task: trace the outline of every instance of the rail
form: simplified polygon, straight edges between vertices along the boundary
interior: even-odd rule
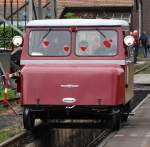
[[[54,124],[55,125],[51,125],[51,123],[47,123],[45,124],[43,123],[36,127],[34,131],[32,133],[26,132],[27,134],[27,136],[21,135],[25,137],[20,138],[18,134],[18,136],[11,139],[10,139],[4,143],[0,144],[0,147],[7,147],[12,146],[14,147],[17,143],[18,141],[18,146],[22,146],[26,144],[30,144],[31,147],[36,145],[39,143],[43,144],[41,145],[47,146],[51,145],[51,147],[67,147],[74,146],[94,147],[98,145],[100,146],[98,147],[103,147],[105,143],[107,143],[113,136],[116,132],[111,132],[111,130],[102,128],[94,128],[95,122],[87,126],[91,126],[92,128],[88,127],[90,128],[85,127],[85,125],[80,128],[75,128],[73,124],[71,124],[71,122],[67,122],[70,123],[70,128],[68,123],[65,127],[67,128],[59,127],[58,125]],[[146,96],[149,92],[150,90],[150,88],[148,92],[146,89],[145,93],[141,93],[141,91],[137,92],[134,101],[135,106],[132,109],[132,110],[141,103],[141,102]],[[100,124],[99,122],[98,126]],[[45,145],[44,143],[45,143],[47,144]],[[57,127],[57,126],[58,126],[58,130]]]
[[[94,147],[98,145],[100,143],[107,137],[108,137],[108,136],[111,132],[111,130],[107,129],[103,129],[105,130],[101,130],[103,131],[86,146],[87,147]]]
[[[142,67],[136,71],[135,72],[134,74],[137,74],[146,69],[150,67],[150,64],[146,65]]]
[[[16,147],[25,144],[23,143],[25,139],[29,134],[27,131],[23,131],[23,132],[11,138],[0,144],[0,147],[15,147],[16,145]]]

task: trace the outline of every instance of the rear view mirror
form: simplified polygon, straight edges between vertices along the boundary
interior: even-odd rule
[[[133,46],[135,41],[134,37],[129,35],[130,36],[126,36],[124,39],[124,44],[129,47],[129,46]]]
[[[14,46],[18,47],[22,45],[23,41],[23,38],[20,36],[15,36],[12,40]]]

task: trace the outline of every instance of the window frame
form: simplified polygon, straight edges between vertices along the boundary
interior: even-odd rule
[[[28,34],[28,39],[29,37],[28,42],[28,55],[31,57],[45,57],[43,58],[48,57],[67,57],[71,55],[73,50],[72,47],[72,31],[68,28],[61,28],[47,27],[46,28],[42,27],[43,28],[31,28],[31,29]],[[30,42],[30,33],[34,31],[50,31],[48,30],[55,31],[66,31],[70,32],[70,50],[69,54],[65,55],[54,55],[56,56],[52,55],[34,55],[34,56],[30,54],[29,50],[30,52],[30,44],[29,46]]]
[[[75,33],[75,37],[74,50],[74,54],[78,57],[113,57],[118,55],[119,53],[119,48],[118,50],[119,44],[119,32],[115,29],[111,28],[113,29],[108,28],[110,29],[104,28],[100,29],[102,28],[79,28]],[[108,55],[110,56],[106,55],[78,55],[76,51],[76,43],[77,35],[76,35],[78,31],[96,31],[94,30],[107,31],[112,31],[116,32],[117,36],[117,48],[116,46],[117,51],[115,55]]]

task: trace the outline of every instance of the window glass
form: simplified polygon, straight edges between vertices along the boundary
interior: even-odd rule
[[[71,50],[71,33],[68,31],[58,31],[50,30],[46,30],[44,31],[32,31],[30,32],[29,41],[29,54],[33,56],[68,56],[70,54]]]
[[[112,30],[81,30],[76,33],[76,54],[80,56],[113,56],[117,54],[117,43],[118,41],[117,32]]]

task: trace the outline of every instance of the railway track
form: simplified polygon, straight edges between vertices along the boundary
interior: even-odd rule
[[[111,130],[106,129],[102,129],[94,127],[92,129],[92,123],[91,122],[91,126],[89,129],[88,127],[90,123],[88,123],[88,125],[81,129],[76,126],[77,127],[76,129],[71,125],[66,128],[53,128],[53,129],[48,125],[41,124],[36,127],[33,131],[32,133],[27,131],[25,131],[4,142],[1,145],[0,143],[0,147],[34,147],[36,144],[36,147],[49,147],[47,146],[51,145],[51,147],[74,147],[78,146],[85,147],[93,147],[99,144],[104,138],[108,136],[111,131]],[[94,126],[95,124],[95,123],[93,124]]]
[[[47,147],[51,144],[51,147],[78,147],[76,146],[83,147],[95,147],[102,143],[111,134],[111,130],[107,129],[103,129],[103,127],[98,127],[100,122],[96,122],[92,123],[90,122],[85,125],[85,124],[80,125],[80,122],[75,125],[74,122],[76,121],[69,121],[63,126],[63,128],[61,123],[54,122],[46,124],[42,124],[36,127],[36,128],[32,133],[24,131],[21,135],[18,135],[2,144],[0,144],[0,147],[23,147],[28,146],[32,147],[36,145],[36,147]],[[150,91],[149,87],[145,90],[141,90],[141,88],[136,86],[137,90],[135,93],[135,100],[134,105],[132,109],[134,109],[143,99]]]
[[[137,74],[149,68],[150,67],[150,63],[149,63],[145,65],[140,68],[133,73],[136,74]]]
[[[88,144],[87,145],[86,147],[95,147],[105,139],[111,132],[111,130],[107,129],[103,129],[105,130],[101,130],[103,131],[96,137]]]
[[[11,138],[0,144],[0,147],[22,147],[27,146],[25,145],[33,141],[33,138],[31,133],[26,131],[23,131],[23,132]]]

